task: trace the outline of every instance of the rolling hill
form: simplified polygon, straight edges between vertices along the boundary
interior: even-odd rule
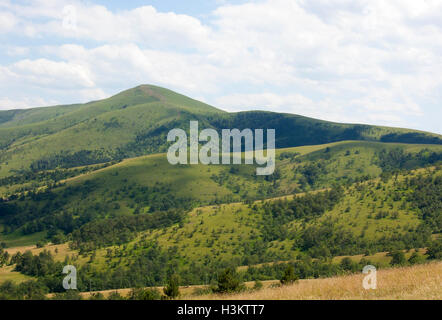
[[[82,104],[0,112],[0,245],[14,254],[11,258],[0,251],[0,277],[22,281],[34,278],[45,290],[60,291],[60,265],[69,262],[80,269],[79,287],[82,291],[93,281],[96,290],[163,285],[171,272],[179,273],[184,284],[207,284],[216,280],[217,273],[227,267],[238,267],[244,280],[272,280],[280,276],[287,261],[295,262],[297,274],[302,278],[331,276],[358,269],[360,264],[376,258],[375,252],[420,249],[414,262],[437,258],[442,226],[441,181],[442,139],[440,135],[405,129],[328,122],[295,115],[258,111],[229,113],[160,87],[142,85],[103,100]],[[170,165],[166,158],[166,135],[171,128],[188,128],[190,120],[198,120],[201,128],[276,129],[276,171],[270,176],[256,176],[256,165]],[[15,247],[37,244],[41,247],[50,240],[57,251],[49,254],[43,248],[19,254]],[[348,270],[335,261],[336,257],[359,255],[357,263]],[[425,248],[430,246],[436,248],[429,254]]]
[[[319,144],[348,140],[357,140],[433,144],[442,144],[442,136],[413,130],[361,125],[332,123],[295,115],[259,111],[228,113],[166,89],[149,85],[143,85],[120,93],[107,99],[81,104],[20,110],[0,111],[0,177],[35,171],[53,169],[58,167],[67,168],[99,163],[167,151],[166,135],[171,128],[188,128],[190,120],[199,120],[200,128],[207,127],[219,129],[227,128],[276,129],[276,147],[280,148]]]

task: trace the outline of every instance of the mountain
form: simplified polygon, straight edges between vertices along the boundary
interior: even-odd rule
[[[276,129],[276,147],[280,148],[327,143],[348,140],[357,140],[433,144],[442,144],[442,136],[413,130],[353,124],[341,124],[318,120],[296,115],[257,111],[229,113],[166,89],[150,85],[142,85],[122,92],[107,99],[80,104],[19,110],[0,111],[0,177],[5,177],[17,173],[53,169],[60,167],[67,168],[100,163],[148,154],[167,151],[166,135],[171,128],[188,128],[190,120],[199,120],[200,127],[211,127],[219,130],[225,128]]]
[[[208,284],[217,281],[217,275],[228,267],[240,270],[240,279],[249,281],[281,279],[288,262],[293,265],[297,276],[304,279],[359,272],[363,266],[371,264],[381,267],[399,264],[415,264],[442,257],[442,140],[440,135],[412,130],[364,125],[332,123],[296,115],[257,111],[229,113],[162,88],[143,85],[103,100],[82,104],[0,112],[0,298],[9,297],[15,289],[19,298],[26,292],[40,298],[43,293],[63,291],[61,271],[66,264],[77,266],[79,290],[95,290],[164,285],[171,274],[180,275],[183,285]],[[190,120],[199,120],[201,128],[276,129],[276,169],[272,175],[256,176],[256,165],[170,165],[166,156],[166,135],[171,128],[187,128]],[[32,280],[15,287],[10,283],[1,284],[5,279]]]

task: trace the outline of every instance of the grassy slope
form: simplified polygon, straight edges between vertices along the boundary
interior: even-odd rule
[[[164,248],[176,247],[183,263],[196,262],[203,262],[206,258],[228,261],[241,258],[245,246],[252,241],[260,237],[259,225],[262,216],[243,203],[233,203],[216,206],[210,206],[197,208],[190,212],[182,226],[177,225],[161,230],[145,232],[125,246],[129,253],[127,258],[108,261],[104,258],[107,249],[98,250],[96,258],[92,265],[103,268],[110,263],[124,265],[127,260],[141,253],[143,247],[138,244],[146,239],[155,240]],[[361,203],[359,194],[355,192],[355,187],[349,188],[344,198],[333,210],[328,212],[322,217],[303,226],[305,228],[314,223],[324,223],[331,219],[335,220],[346,230],[358,236],[372,240],[389,235],[408,232],[408,230],[416,228],[419,223],[417,211],[406,209],[400,209],[401,201],[386,200],[386,206],[378,209],[385,194],[384,187],[392,188],[392,180],[384,184],[378,189],[379,180],[366,182],[366,194],[374,192]],[[284,260],[296,258],[298,252],[291,249],[292,245],[290,241],[274,241],[268,245],[267,251],[273,254],[273,260]],[[388,218],[375,219],[372,210],[373,205],[376,211],[383,210],[390,212],[396,211],[400,214],[397,219]],[[373,261],[383,264],[389,264],[384,255],[373,256]],[[427,170],[418,170],[406,176],[398,176],[399,180],[419,174],[428,174]],[[286,226],[295,233],[301,226],[295,221]],[[345,212],[347,208],[350,208],[349,212]]]
[[[379,140],[384,134],[416,132],[412,130],[360,125],[341,124],[322,121],[295,115],[266,112],[251,112],[227,113],[208,105],[160,87],[144,85],[123,92],[107,99],[82,104],[13,111],[0,111],[0,177],[8,176],[15,170],[28,170],[30,165],[35,161],[46,157],[68,152],[72,153],[84,150],[98,151],[107,157],[118,158],[122,150],[124,157],[165,151],[165,132],[172,128],[178,127],[185,128],[190,120],[199,120],[201,127],[228,128],[273,128],[277,130],[276,143],[279,148],[353,139],[362,140]],[[427,133],[421,133],[428,136],[441,138],[440,136]]]
[[[92,265],[104,270],[110,266],[123,266],[134,257],[141,253],[140,249],[134,249],[135,245],[146,239],[156,239],[163,248],[177,247],[179,253],[184,263],[192,261],[201,262],[207,257],[214,260],[221,255],[223,260],[229,260],[240,258],[244,247],[250,240],[260,236],[258,225],[260,221],[260,215],[250,210],[249,206],[239,203],[234,203],[218,206],[210,206],[195,209],[190,213],[182,226],[175,225],[164,230],[142,233],[133,241],[124,246],[127,253],[123,258],[106,259],[105,255],[108,248],[98,250]],[[369,226],[364,236],[372,239],[381,234],[386,235],[390,232],[405,232],[418,224],[416,213],[412,211],[401,211],[398,219],[385,218],[379,220],[368,217],[370,211],[361,210],[358,201],[360,194],[355,192],[355,185],[347,191],[345,198],[336,207],[318,220],[325,220],[329,217],[342,221],[344,228],[358,235],[365,226]],[[378,294],[370,296],[353,296],[357,292],[345,293],[341,292],[341,286],[338,291],[331,292],[328,283],[323,295],[315,296],[305,291],[314,289],[302,285],[300,289],[296,289],[294,295],[291,299],[316,298],[332,299],[379,298],[390,298],[387,294],[393,294],[398,287],[391,288]],[[78,251],[68,249],[67,244],[38,248],[34,246],[25,246],[7,249],[11,255],[18,251],[23,252],[30,249],[35,255],[45,249],[49,249],[60,262],[66,255],[73,256],[78,256]],[[286,260],[295,258],[297,252],[292,250],[289,243],[274,241],[267,250],[275,252],[274,260]],[[0,270],[0,281],[10,279],[20,282],[29,278],[14,272],[10,267],[5,267]],[[430,291],[407,291],[403,293],[397,293],[399,298],[404,294],[404,298],[428,298],[430,294],[440,294],[432,286]],[[378,179],[371,187],[371,181],[367,182],[367,193],[374,192],[373,197],[380,197],[385,194],[382,187],[392,188],[392,179],[377,189]],[[390,259],[385,253],[378,253],[374,255],[363,257],[382,266],[388,266]],[[434,174],[428,169],[420,169],[403,176],[398,176],[398,180],[419,174]],[[79,256],[75,263],[82,264],[88,263],[88,256]],[[279,289],[265,289],[262,294],[279,294]],[[300,282],[311,284],[326,283],[321,280],[309,280]],[[250,299],[257,299],[278,298],[278,296],[268,296],[258,297],[254,296]],[[369,206],[375,202],[365,197],[364,204]],[[364,256],[360,255],[350,257],[357,262]],[[396,210],[400,202],[392,201],[393,209]],[[342,209],[348,207],[352,208],[349,212],[343,213]],[[335,257],[333,261],[338,262],[344,257]],[[435,281],[431,276],[424,281]],[[215,295],[207,298],[220,298]],[[185,289],[186,293],[190,294],[190,290]],[[407,258],[412,253],[406,253]],[[355,279],[356,275],[349,278]],[[118,247],[109,247],[114,249]]]
[[[297,284],[275,288],[266,288],[255,292],[230,295],[208,295],[196,297],[198,299],[256,300],[313,300],[317,299],[334,300],[374,300],[378,299],[387,300],[396,300],[401,299],[408,300],[417,299],[422,300],[427,299],[438,300],[442,299],[442,262],[435,262],[427,264],[408,267],[378,270],[377,275],[377,282],[378,288],[375,290],[365,290],[362,286],[362,281],[365,275],[359,274],[322,279],[316,279],[300,280]],[[185,296],[186,299],[191,297]]]
[[[148,232],[144,234],[148,239],[156,239],[163,248],[177,247],[178,251],[185,261],[194,261],[203,262],[207,255],[212,259],[221,258],[225,261],[240,259],[243,254],[244,246],[251,241],[260,237],[259,225],[261,218],[259,212],[254,211],[247,205],[239,203],[210,206],[193,210],[182,227],[176,225],[163,230]],[[306,228],[310,225],[325,223],[331,219],[335,221],[346,230],[362,238],[374,240],[395,234],[405,233],[417,227],[419,223],[417,212],[407,209],[399,209],[402,202],[389,199],[388,206],[379,208],[385,192],[382,188],[378,190],[375,184],[369,185],[370,181],[367,185],[367,193],[373,190],[373,195],[360,201],[354,187],[348,189],[345,196],[336,207],[317,220],[310,222],[303,226],[296,220],[288,225],[290,232],[299,232],[300,228]],[[275,260],[284,260],[296,258],[298,251],[293,251],[291,241],[271,241],[267,250],[273,254]],[[389,212],[398,211],[400,216],[396,219],[389,217],[381,219],[375,219],[371,208],[375,206],[375,213],[382,209]],[[144,235],[140,235],[138,239],[131,243],[128,248],[137,243]],[[390,181],[382,187],[391,187],[392,181]],[[349,212],[344,211],[349,207]],[[380,199],[374,202],[374,198]],[[398,179],[406,178],[402,176]]]
[[[305,191],[330,187],[334,181],[347,180],[367,175],[375,179],[382,172],[374,159],[375,153],[382,149],[403,148],[410,151],[416,152],[423,148],[442,150],[442,146],[435,145],[427,146],[374,143],[376,142],[340,142],[326,145],[301,147],[279,150],[277,154],[290,152],[302,154],[298,163],[289,159],[277,160],[277,168],[282,174],[277,184],[255,176],[254,166],[238,166],[239,172],[229,174],[230,166],[207,166],[201,165],[173,166],[168,163],[163,154],[154,155],[125,160],[118,164],[76,177],[68,179],[65,185],[53,190],[56,194],[68,187],[82,186],[89,181],[95,187],[86,194],[75,192],[62,199],[68,202],[59,211],[77,210],[81,213],[93,210],[96,204],[102,205],[101,209],[97,209],[99,214],[114,215],[131,214],[138,206],[142,214],[149,210],[149,205],[137,203],[129,194],[134,193],[138,197],[143,197],[142,186],[154,187],[158,183],[168,186],[168,193],[180,198],[189,198],[198,206],[203,206],[218,199],[222,203],[240,201],[247,196],[267,198],[301,191],[300,182],[302,175],[298,172],[299,168],[318,159],[324,163],[325,171],[318,176],[315,186],[305,185]],[[342,224],[356,225],[353,231],[359,233],[364,226],[362,222],[377,208],[381,205],[383,189],[373,191],[377,197],[373,196],[362,201],[356,192],[335,208],[335,212],[329,213],[337,218],[344,217]],[[406,224],[415,222],[414,218],[399,210],[395,204],[390,210],[397,210],[401,213],[402,229]],[[369,234],[381,230],[379,226],[370,225],[366,231]],[[244,206],[236,209],[248,217],[253,217]],[[383,227],[387,233],[391,231],[391,223],[384,222]],[[329,160],[320,159],[329,146]],[[355,213],[342,214],[350,205]],[[14,240],[14,235],[8,237],[1,236],[7,242]],[[212,216],[220,210],[202,209],[211,211]],[[224,177],[221,182],[217,177]],[[391,188],[387,185],[382,188]],[[398,227],[394,222],[394,228]]]
[[[3,152],[0,176],[5,176],[13,169],[27,169],[33,160],[41,159],[46,156],[64,151],[74,152],[81,150],[102,150],[110,152],[134,140],[138,134],[144,130],[152,129],[178,118],[191,114],[197,115],[204,114],[218,114],[223,112],[212,107],[165,89],[151,86],[142,86],[126,91],[107,99],[82,105],[62,106],[24,110],[8,121],[0,123],[0,146],[7,146]],[[183,111],[185,115],[180,115]]]

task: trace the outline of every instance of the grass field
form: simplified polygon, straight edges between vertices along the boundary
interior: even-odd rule
[[[254,282],[245,282],[247,290],[241,293],[233,294],[210,294],[198,295],[198,290],[203,290],[208,287],[202,285],[186,286],[181,286],[179,299],[203,300],[328,300],[442,300],[442,262],[433,262],[428,264],[377,270],[377,289],[365,290],[362,285],[364,274],[356,274],[327,278],[299,280],[294,285],[279,286],[279,280],[262,281],[263,287],[256,291],[252,289]],[[109,290],[86,292],[81,292],[82,298],[87,299],[94,293],[101,293],[106,297],[114,291],[127,298],[132,289],[118,289],[116,290]],[[163,287],[153,287],[162,292]]]
[[[19,283],[28,280],[33,278],[22,274],[18,272],[13,271],[14,267],[15,266],[3,266],[5,267],[0,267],[0,284],[6,281],[12,281],[16,283]]]
[[[377,271],[377,289],[373,290],[365,290],[362,285],[364,274],[358,274],[331,278],[299,280],[296,284],[274,288],[268,287],[258,291],[242,293],[230,295],[219,295],[213,294],[194,297],[190,296],[184,296],[181,298],[190,299],[216,300],[220,299],[231,300],[410,300],[416,299],[423,300],[427,299],[436,300],[442,300],[442,262],[435,262],[426,264],[409,267],[386,269]]]

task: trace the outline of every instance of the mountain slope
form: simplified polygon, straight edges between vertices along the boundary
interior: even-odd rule
[[[8,176],[16,172],[38,171],[62,167],[66,168],[121,159],[154,153],[167,151],[166,134],[172,128],[188,128],[190,120],[199,120],[200,128],[211,127],[219,130],[226,128],[276,129],[276,144],[278,148],[327,143],[346,140],[362,140],[396,142],[442,144],[442,136],[411,130],[362,125],[341,124],[322,121],[295,115],[266,112],[249,112],[229,113],[163,88],[147,85],[143,85],[122,92],[110,98],[83,104],[9,111],[0,111],[0,177]]]
[[[70,233],[91,221],[112,219],[124,216],[138,216],[158,211],[165,212],[169,210],[187,210],[196,206],[267,198],[332,187],[336,183],[349,184],[388,175],[398,170],[407,170],[436,164],[442,160],[442,145],[420,145],[388,144],[376,142],[352,141],[315,146],[284,149],[277,151],[276,171],[272,176],[256,177],[254,165],[181,165],[173,166],[168,163],[164,154],[151,155],[125,160],[112,166],[92,168],[88,171],[78,172],[66,180],[65,171],[43,173],[29,180],[0,180],[3,197],[12,200],[4,204],[2,222],[9,233],[15,231],[27,234],[43,231]]]

